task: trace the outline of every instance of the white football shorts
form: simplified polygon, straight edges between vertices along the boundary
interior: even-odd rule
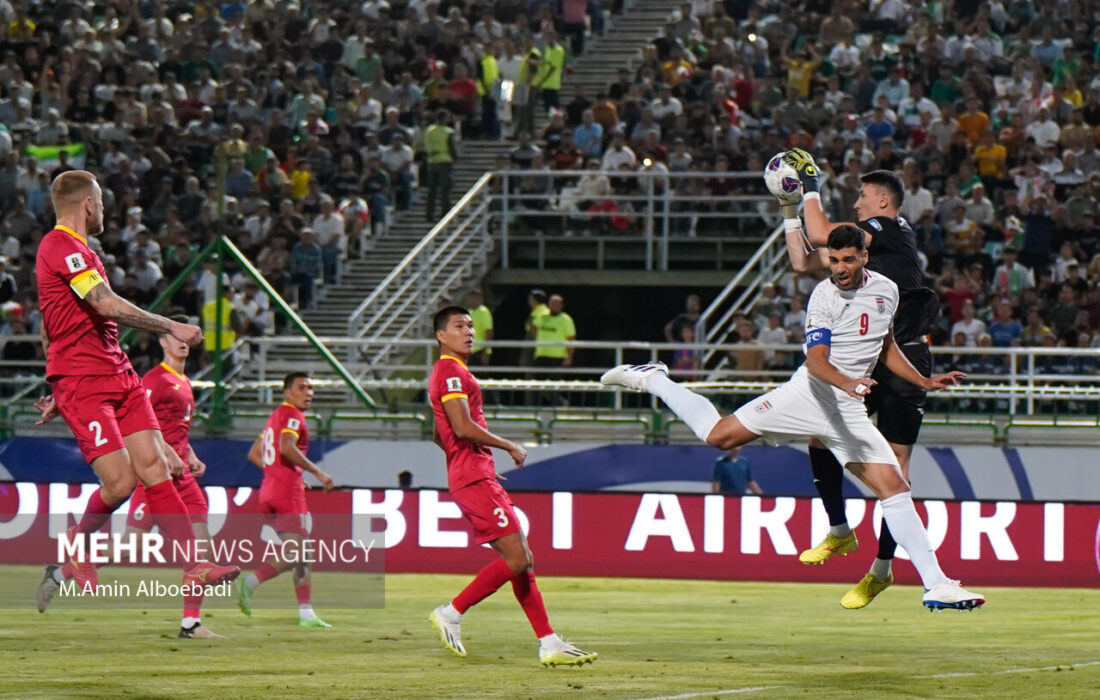
[[[898,466],[897,459],[886,440],[873,424],[862,401],[846,395],[838,389],[812,378],[806,368],[802,365],[787,383],[741,406],[734,414],[747,429],[773,444],[793,438],[817,437],[831,450],[842,466],[851,463],[883,463]]]

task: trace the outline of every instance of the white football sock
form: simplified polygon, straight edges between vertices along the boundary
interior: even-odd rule
[[[308,621],[314,619],[316,616],[311,604],[300,604],[298,607],[300,620]]]
[[[885,580],[890,576],[892,564],[892,559],[886,559],[876,558],[873,563],[869,571],[877,580]]]
[[[668,406],[702,441],[706,442],[711,431],[722,418],[708,399],[674,382],[661,372],[654,372],[647,382],[647,392],[663,400]]]
[[[62,584],[66,580],[62,572],[62,567],[58,566],[51,573],[51,577],[58,585]]]
[[[835,537],[842,538],[846,537],[851,534],[851,527],[846,523],[843,524],[830,526],[829,533]]]
[[[552,634],[539,638],[540,647],[546,649],[554,649],[565,645],[564,641],[555,633],[550,633]]]
[[[200,624],[200,618],[194,617],[183,617],[181,621],[181,627],[185,629],[191,629]]]
[[[940,568],[937,558],[931,546],[925,529],[914,507],[911,492],[908,491],[880,500],[883,515],[897,543],[906,549],[911,561],[921,577],[924,588],[928,590],[949,580]]]
[[[254,590],[260,583],[258,579],[255,574],[251,574],[245,578],[244,584],[251,590]]]
[[[441,609],[441,614],[452,621],[460,621],[463,615],[454,608],[452,603],[449,603]]]

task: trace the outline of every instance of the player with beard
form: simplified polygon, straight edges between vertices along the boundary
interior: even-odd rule
[[[924,286],[913,229],[898,213],[905,195],[900,179],[892,172],[877,169],[862,176],[859,196],[854,207],[858,221],[857,226],[864,231],[869,255],[868,269],[892,280],[898,286],[900,295],[894,331],[899,348],[913,366],[926,376],[932,372],[932,357],[926,339],[939,313],[939,301],[934,292]],[[816,165],[808,152],[795,148],[783,159],[797,170],[803,185],[805,227],[797,215],[798,194],[782,200],[788,248],[793,269],[800,272],[828,267],[823,247],[831,231],[844,224],[829,222],[821,203]],[[908,483],[910,458],[923,420],[926,391],[901,379],[881,362],[872,376],[878,384],[865,400],[869,414],[877,414],[877,427],[890,444]],[[799,554],[805,564],[824,564],[830,557],[855,551],[859,544],[847,521],[842,490],[844,470],[831,453],[820,444],[811,440],[809,450],[814,481],[830,521],[830,533],[816,546]],[[887,523],[882,523],[878,553],[867,575],[841,599],[841,604],[848,609],[862,608],[893,583],[892,562],[897,544]]]
[[[884,518],[908,553],[924,585],[923,605],[928,608],[971,610],[984,604],[983,596],[966,590],[943,573],[913,503],[909,485],[903,477],[893,450],[872,424],[862,400],[876,383],[871,372],[881,359],[900,379],[932,392],[954,384],[966,375],[958,372],[927,378],[909,362],[894,340],[892,331],[899,295],[897,284],[865,269],[867,258],[863,229],[844,224],[831,231],[828,241],[828,260],[831,276],[816,286],[807,305],[804,348],[807,359],[786,384],[740,407],[733,415],[722,418],[709,400],[670,380],[665,364],[620,365],[601,376],[602,383],[657,395],[704,442],[724,451],[763,437],[772,442],[791,437],[811,438],[823,445],[878,497]]]
[[[39,243],[36,265],[38,292],[42,313],[42,342],[47,355],[46,376],[54,393],[36,403],[45,423],[60,414],[78,441],[81,452],[101,481],[101,487],[91,494],[80,522],[68,531],[70,543],[99,530],[119,506],[129,498],[139,480],[145,487],[150,516],[184,556],[184,585],[211,585],[235,579],[241,571],[236,566],[220,566],[201,560],[196,549],[190,515],[170,477],[182,474],[187,466],[163,438],[145,389],[118,342],[118,323],[169,337],[192,346],[202,341],[201,329],[141,310],[112,291],[101,258],[87,245],[88,238],[103,232],[102,189],[92,174],[85,171],[71,171],[60,174],[51,185],[51,198],[57,218],[56,226]],[[37,593],[38,609],[43,613],[65,578],[73,578],[82,590],[99,584],[95,566],[87,555],[77,556],[62,566],[48,566]]]

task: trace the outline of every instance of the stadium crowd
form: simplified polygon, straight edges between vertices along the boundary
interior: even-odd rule
[[[563,194],[594,208],[601,196],[626,193],[630,185],[613,171],[649,168],[667,172],[759,171],[774,153],[796,146],[811,150],[829,177],[822,195],[832,221],[853,220],[860,174],[876,168],[897,172],[906,189],[902,213],[915,229],[929,286],[939,291],[945,307],[933,341],[961,347],[954,365],[984,375],[1009,371],[1002,359],[965,352],[971,346],[1100,347],[1100,233],[1096,212],[1100,186],[1100,31],[1093,3],[1040,1],[930,3],[813,1],[799,5],[701,1],[684,3],[643,52],[640,65],[619,70],[618,79],[591,100],[579,90],[543,133],[542,153],[518,146],[512,164],[524,168],[541,154],[545,169],[589,167],[594,174]],[[791,274],[774,286],[737,327],[742,342],[800,342],[805,301],[816,277]],[[761,181],[714,177],[673,181],[673,194],[762,194]],[[787,368],[797,357],[749,351],[736,358],[743,369]],[[1042,360],[1043,373],[1093,373],[1098,370],[1091,357]],[[677,361],[687,370],[693,361],[687,355]],[[718,201],[709,206],[735,208],[738,204]]]
[[[586,26],[600,27],[604,11],[597,1],[466,3],[372,0],[356,3],[316,1],[35,3],[22,0],[0,0],[0,252],[4,257],[0,296],[9,317],[23,316],[30,332],[39,330],[33,279],[37,241],[54,226],[48,187],[58,173],[79,167],[95,173],[103,185],[106,229],[98,243],[114,288],[141,305],[155,298],[217,233],[227,234],[281,294],[307,309],[315,300],[315,287],[333,279],[347,255],[364,254],[394,211],[409,208],[424,173],[440,173],[455,155],[450,149],[452,127],[464,137],[498,137],[501,86],[511,80],[514,109],[504,117],[531,125],[540,100],[553,106],[569,52],[556,37],[564,36],[574,54],[582,51]],[[266,294],[246,291],[242,276],[234,273],[232,304],[247,317],[233,322],[244,333],[272,329]],[[209,265],[171,298],[174,309],[199,318],[213,298],[217,275]],[[428,182],[440,196],[438,213],[446,212],[449,182]]]
[[[1009,2],[810,1],[798,7],[745,0],[684,2],[631,66],[601,93],[560,95],[569,55],[582,52],[586,24],[598,31],[604,8],[588,1],[473,3],[369,0],[361,4],[280,2],[47,4],[0,0],[0,251],[6,260],[0,303],[18,302],[34,333],[33,260],[36,243],[52,223],[47,187],[53,175],[76,166],[91,169],[103,181],[107,220],[101,246],[113,285],[138,303],[153,299],[219,229],[228,234],[281,293],[309,307],[316,285],[333,278],[346,256],[363,252],[394,210],[407,208],[423,179],[446,211],[453,132],[465,138],[516,137],[512,166],[537,172],[512,182],[517,191],[546,197],[547,206],[577,211],[613,208],[609,194],[636,194],[637,181],[614,176],[624,170],[712,173],[760,170],[771,154],[796,145],[810,149],[830,176],[824,194],[832,220],[851,218],[860,172],[882,167],[898,172],[907,187],[903,213],[918,233],[929,282],[945,299],[937,342],[964,346],[1053,345],[1084,347],[1100,345],[1100,263],[1095,201],[1100,191],[1100,47],[1093,3],[1016,0]],[[791,275],[756,307],[741,329],[745,342],[793,333],[812,279]],[[716,176],[673,180],[661,194],[670,207],[730,210],[743,206],[724,197],[764,193],[761,180]],[[211,298],[215,275],[208,268],[176,293],[173,305],[196,317]],[[254,314],[242,332],[271,329],[262,293],[245,301],[243,285],[234,301]],[[590,172],[563,187],[548,171],[576,168]],[[608,216],[600,225],[630,230],[631,218]],[[536,111],[552,114],[546,126],[534,134]],[[705,204],[675,201],[687,195],[715,197]],[[1075,370],[1096,371],[1084,358]],[[767,365],[793,360],[769,355]]]

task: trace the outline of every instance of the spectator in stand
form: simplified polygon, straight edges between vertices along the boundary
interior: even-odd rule
[[[315,285],[323,279],[323,264],[324,254],[317,242],[317,236],[311,229],[303,228],[300,234],[300,241],[294,245],[290,252],[289,268],[291,277],[298,289],[298,308],[304,310],[312,308],[313,295]]]
[[[492,349],[484,345],[485,342],[494,340],[493,316],[490,309],[485,305],[481,289],[470,289],[467,295],[466,305],[474,324],[475,340],[470,358],[472,362],[484,366],[490,363]]]
[[[994,303],[995,315],[988,328],[988,332],[993,346],[998,347],[1008,347],[1018,345],[1023,333],[1023,325],[1013,317],[1013,305],[1005,298],[998,303]]]
[[[241,293],[234,297],[233,304],[235,308],[241,315],[242,332],[250,336],[262,336],[270,329],[269,318],[268,319],[270,302],[268,296],[259,290],[258,284],[253,279],[249,279],[244,282]]]
[[[958,321],[954,323],[951,329],[951,335],[954,339],[959,333],[965,337],[965,345],[969,347],[977,347],[977,338],[987,330],[985,323],[975,317],[976,313],[974,302],[968,298],[961,306],[961,317]]]
[[[342,216],[335,211],[335,203],[329,195],[325,194],[320,197],[320,213],[311,221],[310,228],[316,236],[323,253],[323,261],[324,283],[331,283],[335,282],[338,261],[346,255],[346,238],[345,233],[346,223]]]
[[[435,123],[426,130],[424,136],[424,144],[427,161],[427,171],[428,189],[426,217],[429,222],[435,222],[451,209],[451,197],[452,175],[456,153],[454,130],[451,126],[451,114],[446,110],[438,110]]]
[[[678,341],[682,336],[681,329],[685,327],[694,327],[699,318],[701,311],[701,302],[700,297],[696,294],[689,294],[685,300],[685,310],[677,315],[664,326],[664,333],[665,341],[670,343]]]

